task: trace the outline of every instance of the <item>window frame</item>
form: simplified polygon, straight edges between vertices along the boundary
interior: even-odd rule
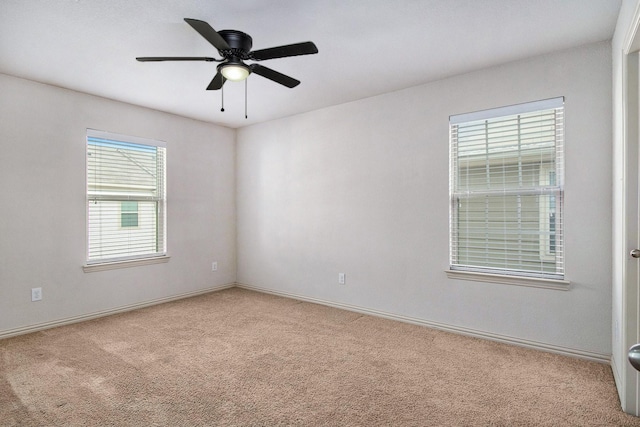
[[[85,184],[86,188],[86,218],[85,222],[86,242],[85,263],[82,270],[89,272],[168,262],[169,257],[167,250],[167,200],[166,193],[167,176],[166,172],[167,166],[166,143],[161,141],[137,137],[92,129],[87,129],[85,142],[86,160]],[[100,195],[98,190],[91,191],[89,160],[91,141],[102,140],[106,142],[129,144],[134,148],[138,146],[154,147],[162,157],[161,161],[156,161],[157,174],[161,174],[161,177],[156,176],[156,184],[155,197],[117,194],[110,196]],[[140,228],[139,217],[140,202],[156,202],[155,212],[156,230],[155,251],[146,253],[128,254],[114,256],[90,257],[90,202],[113,202],[119,205],[116,212],[117,228],[124,231]],[[135,213],[138,220],[136,226],[123,226],[123,213]],[[123,210],[123,202],[137,202],[138,210],[134,211]]]
[[[563,218],[564,178],[564,97],[549,99],[450,116],[449,131],[449,154],[450,158],[449,177],[450,214],[449,251],[449,268],[446,272],[449,278],[540,287],[567,290],[570,282],[565,280],[564,259]],[[521,185],[515,189],[507,187],[499,187],[495,190],[486,190],[475,191],[468,188],[464,191],[458,181],[459,167],[457,127],[471,124],[505,119],[529,113],[541,112],[553,109],[560,114],[559,122],[554,139],[554,168],[544,164],[542,160],[534,163],[539,169],[539,185],[527,188]],[[549,206],[545,207],[538,205],[539,225],[539,252],[541,265],[546,261],[560,259],[555,272],[551,273],[510,268],[497,268],[489,264],[473,263],[460,264],[458,221],[460,199],[467,197],[476,197],[482,192],[487,201],[501,194],[503,198],[510,192],[522,197],[532,189],[536,194],[549,196]],[[556,235],[551,237],[551,222],[545,215],[550,215],[552,208],[552,199],[556,209],[554,221]],[[491,161],[498,157],[487,156],[479,165],[489,170]],[[559,258],[549,250],[552,239],[555,239],[556,249],[560,248]],[[556,183],[547,182],[552,171],[554,172]],[[518,128],[518,139],[522,131]],[[520,168],[526,163],[518,163]],[[491,211],[486,211],[485,215],[489,215]],[[518,146],[518,157],[521,152]],[[486,145],[491,142],[487,138]],[[544,170],[547,178],[542,175]]]

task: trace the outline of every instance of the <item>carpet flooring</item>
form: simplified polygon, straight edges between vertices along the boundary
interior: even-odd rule
[[[0,426],[640,426],[640,419],[622,413],[609,365],[497,343],[238,288],[231,289],[0,341]]]

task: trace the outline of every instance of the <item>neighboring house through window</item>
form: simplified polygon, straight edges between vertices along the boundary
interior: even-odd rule
[[[121,201],[121,228],[132,227],[138,227],[138,201]]]
[[[563,201],[564,192],[563,183],[564,165],[563,144],[564,118],[564,99],[562,97],[450,117],[450,270],[564,280]]]
[[[166,248],[165,143],[88,129],[87,134],[87,235],[88,239],[87,264],[128,260],[161,256],[166,255]]]

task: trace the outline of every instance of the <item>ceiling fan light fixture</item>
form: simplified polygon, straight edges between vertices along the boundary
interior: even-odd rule
[[[254,62],[249,66],[242,61],[248,60],[259,61],[304,55],[317,54],[318,50],[314,43],[310,41],[256,50],[252,51],[252,40],[251,36],[243,32],[235,30],[222,30],[218,32],[211,27],[207,22],[196,19],[184,18],[187,23],[216,49],[221,58],[203,57],[137,57],[136,61],[145,62],[180,61],[198,61],[217,62],[216,73],[205,90],[222,90],[223,86],[227,80],[238,82],[245,81],[250,74],[256,74],[288,88],[293,88],[300,84],[300,81]]]
[[[231,81],[238,82],[244,80],[249,76],[250,72],[249,67],[243,64],[226,64],[221,67],[220,71],[224,78]]]

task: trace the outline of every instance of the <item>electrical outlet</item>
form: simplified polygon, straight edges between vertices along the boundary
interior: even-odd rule
[[[212,262],[212,263],[211,267],[212,271],[217,271],[218,269],[218,263],[216,262]]]
[[[42,300],[42,288],[38,287],[39,288],[32,288],[31,291],[31,298],[32,302],[38,301]]]
[[[339,273],[338,278],[338,283],[342,285],[346,284],[345,283],[346,277],[345,273]]]

